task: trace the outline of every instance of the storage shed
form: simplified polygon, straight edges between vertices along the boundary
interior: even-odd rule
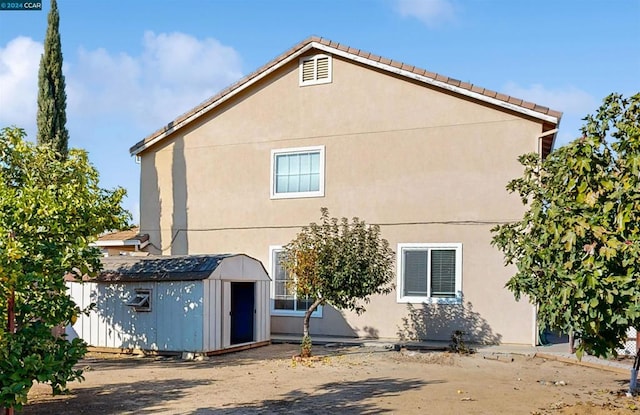
[[[96,303],[88,315],[81,314],[73,326],[71,335],[77,335],[93,347],[130,351],[139,350],[163,354],[192,352],[198,354],[211,354],[268,344],[270,340],[269,277],[261,262],[244,254],[224,254],[220,255],[205,255],[150,257],[107,257],[102,259],[104,268],[97,278],[86,279],[82,282],[67,280],[67,286],[71,296],[81,309]]]

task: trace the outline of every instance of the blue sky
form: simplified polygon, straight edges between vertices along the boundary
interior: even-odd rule
[[[640,0],[278,0],[144,0],[128,1],[58,0],[68,102],[67,112],[71,146],[86,149],[101,175],[102,187],[124,186],[129,194],[126,205],[138,221],[139,167],[128,153],[128,148],[160,127],[309,36],[315,35],[521,98],[564,112],[557,145],[564,144],[578,136],[582,118],[596,109],[604,96],[615,91],[628,96],[640,90]],[[16,125],[25,129],[31,139],[35,137],[37,74],[50,1],[44,0],[42,11],[0,11],[0,127]]]

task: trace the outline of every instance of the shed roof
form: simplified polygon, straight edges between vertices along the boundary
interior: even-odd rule
[[[383,57],[320,37],[311,36],[237,82],[208,99],[135,144],[130,149],[131,155],[138,155],[224,102],[284,65],[312,49],[316,49],[381,70],[385,71],[482,102],[540,120],[544,126],[544,131],[550,131],[558,127],[562,113],[543,106],[436,73],[408,64]],[[555,133],[542,137],[543,156],[551,151],[556,137]]]
[[[261,262],[244,254],[208,254],[204,255],[166,256],[135,257],[125,256],[102,257],[103,269],[96,278],[83,278],[84,281],[101,282],[130,282],[153,281],[194,281],[208,279],[268,280],[268,275]]]

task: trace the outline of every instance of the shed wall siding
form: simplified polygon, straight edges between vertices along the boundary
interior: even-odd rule
[[[212,316],[213,301],[213,297],[211,297],[211,281],[207,280],[203,280],[202,283],[203,296],[202,313],[202,346],[203,350],[211,350],[211,337],[212,327],[211,327],[213,319]]]
[[[157,349],[162,350],[189,351],[203,351],[203,335],[202,331],[204,307],[203,295],[204,295],[202,281],[193,281],[191,282],[171,282],[155,283],[157,288],[156,301],[157,307],[151,312],[156,314],[157,328]]]
[[[270,324],[270,281],[260,281],[256,283],[256,322],[255,320],[256,328],[256,341],[261,342],[270,340],[270,335],[271,331]]]
[[[222,347],[222,323],[221,325],[222,309],[221,292],[222,280],[206,280],[202,282],[205,295],[205,310],[203,324],[203,338],[205,342],[205,348],[208,350],[220,350]]]
[[[231,346],[231,340],[230,336],[231,332],[230,327],[231,299],[231,283],[228,281],[221,281],[221,294],[222,302],[221,306],[222,312],[219,314],[220,318],[221,328],[221,332],[222,348],[226,348]]]
[[[203,318],[202,283],[198,281],[164,283],[146,282],[122,284],[82,283],[67,283],[72,297],[82,310],[93,302],[97,303],[95,309],[88,315],[81,315],[73,326],[74,331],[91,346],[100,347],[155,350],[162,351],[202,351],[203,343],[202,330]],[[126,305],[135,295],[135,290],[140,288],[152,289],[152,310],[148,312],[138,312]]]

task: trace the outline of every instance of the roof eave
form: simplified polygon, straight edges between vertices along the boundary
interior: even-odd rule
[[[321,50],[356,61],[363,64],[371,66],[412,79],[465,96],[513,111],[548,122],[556,124],[559,122],[559,118],[551,115],[546,114],[514,104],[494,98],[489,97],[485,95],[441,81],[381,62],[379,62],[354,54],[314,42],[314,47]]]
[[[99,240],[95,242],[90,244],[90,246],[107,247],[127,246],[131,246],[142,245],[142,241],[135,239],[129,240],[111,240],[101,241]]]
[[[443,81],[408,70],[404,69],[405,65],[394,61],[384,62],[378,56],[378,60],[374,60],[356,53],[350,52],[350,48],[329,45],[322,43],[320,38],[313,37],[308,42],[302,42],[301,46],[289,53],[251,74],[224,92],[170,123],[164,128],[137,143],[130,148],[130,155],[136,156],[173,133],[264,78],[311,49],[316,49],[392,73],[397,74],[442,89],[530,117],[546,122],[558,125],[561,117],[535,110],[536,106],[529,108],[493,97]]]
[[[283,59],[276,62],[267,68],[252,75],[250,75],[236,87],[231,89],[226,93],[209,102],[204,104],[201,108],[196,109],[190,114],[176,123],[172,122],[158,134],[147,138],[136,144],[130,148],[130,156],[137,156],[142,152],[160,141],[174,132],[198,118],[219,105],[253,85],[314,47],[315,42],[310,42],[296,51],[288,55]]]

